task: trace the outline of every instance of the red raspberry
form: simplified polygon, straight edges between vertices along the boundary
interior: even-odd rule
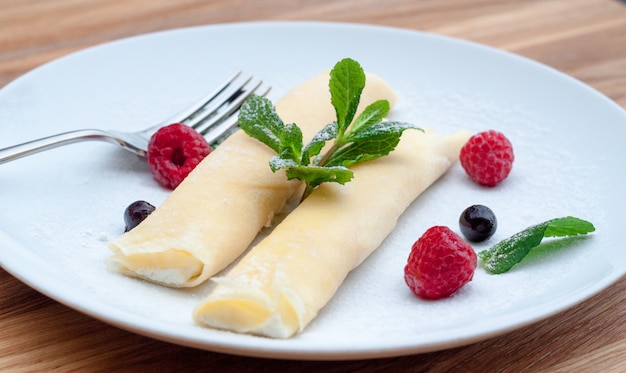
[[[182,181],[211,151],[210,145],[206,141],[203,136],[189,126],[180,123],[176,123],[160,128],[151,138],[148,147],[148,151],[147,158],[150,169],[158,183],[167,188],[172,189],[176,188]]]
[[[424,299],[433,300],[447,297],[451,295],[472,279],[477,263],[477,257],[472,247],[446,226],[435,226],[430,228],[414,243],[406,265],[404,269],[404,278],[406,283],[416,295]]]
[[[472,136],[462,148],[460,152],[460,160],[461,164],[467,173],[473,180],[479,184],[487,186],[495,186],[507,177],[511,170],[514,159],[514,155],[512,145],[508,139],[501,133],[490,129],[489,131],[481,132]]]

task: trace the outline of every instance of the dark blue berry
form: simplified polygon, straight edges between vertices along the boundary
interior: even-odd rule
[[[126,225],[125,230],[127,232],[136,227],[140,223],[149,215],[155,210],[154,206],[147,202],[142,200],[140,200],[130,204],[126,209],[124,213],[124,220]]]
[[[480,205],[472,205],[463,211],[459,220],[459,225],[461,232],[469,241],[476,242],[484,241],[491,237],[495,232],[497,228],[497,220],[492,210],[486,206]]]

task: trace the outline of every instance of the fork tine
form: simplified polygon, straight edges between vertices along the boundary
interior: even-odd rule
[[[175,116],[156,125],[140,132],[140,137],[150,138],[155,131],[164,126],[173,123],[183,123],[193,128],[206,138],[209,144],[216,146],[232,133],[237,124],[237,118],[234,114],[238,111],[245,100],[260,89],[263,84],[262,80],[254,80],[252,76],[244,77],[241,71],[239,71],[216,88],[189,107]],[[266,87],[259,95],[266,96],[272,87]]]
[[[254,93],[264,96],[268,94],[272,87],[267,87],[263,90],[259,90],[263,84],[263,81],[259,80],[246,89],[245,85],[223,102],[222,106],[224,106],[223,111],[204,122],[198,123],[194,128],[207,139],[208,142],[213,145],[219,144],[223,139],[232,133],[232,129],[237,125],[237,116],[233,114],[238,111],[244,101]]]
[[[209,144],[213,147],[217,146],[231,134],[234,130],[238,123],[237,117],[235,115],[231,115],[231,116],[212,126],[205,129],[203,135]]]
[[[259,80],[253,83],[252,77],[246,78],[242,84],[235,84],[236,80],[241,76],[243,72],[238,72],[207,95],[179,114],[149,128],[134,132],[107,131],[92,129],[76,130],[62,133],[0,149],[0,164],[29,155],[60,146],[81,141],[93,140],[106,141],[120,146],[124,149],[141,156],[146,156],[150,138],[159,128],[174,123],[184,123],[197,129],[201,134],[209,136],[209,144],[214,145],[218,144],[232,133],[237,123],[237,118],[234,114],[245,100],[262,86],[263,82]],[[269,92],[269,88],[260,94],[264,96]],[[227,97],[219,101],[218,97]]]
[[[220,97],[224,97],[220,100],[213,100],[198,110],[187,118],[182,121],[189,126],[199,131],[199,127],[204,121],[217,115],[224,106],[229,107],[235,99],[240,93],[242,89],[252,81],[252,76],[248,76],[242,83],[232,84],[222,91],[214,98]]]
[[[238,71],[233,75],[218,86],[214,90],[202,97],[183,111],[165,120],[159,124],[153,127],[154,130],[166,125],[173,123],[181,123],[187,121],[199,112],[207,105],[214,100],[233,84],[234,81],[242,75],[242,71]]]
[[[243,102],[259,88],[264,83],[260,80],[254,82],[251,76],[239,87],[231,93],[221,102],[216,102],[210,105],[206,108],[206,112],[202,112],[192,119],[192,121],[186,123],[203,135],[206,135],[211,128],[215,125],[234,114],[239,109]]]
[[[253,92],[265,97],[270,91],[272,87],[267,87],[259,92],[262,81],[252,87],[248,92],[241,90],[234,95],[233,99],[238,101],[232,105],[229,110],[224,112],[219,117],[214,118],[199,131],[212,146],[217,146],[224,140],[233,133],[238,123],[238,118],[234,113],[240,109],[241,105]]]

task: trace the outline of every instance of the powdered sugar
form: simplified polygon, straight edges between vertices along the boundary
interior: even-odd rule
[[[106,144],[81,144],[3,165],[0,174],[0,256],[2,266],[41,291],[80,310],[130,330],[197,347],[255,355],[321,358],[337,358],[382,356],[444,348],[496,334],[558,312],[607,286],[625,271],[626,263],[619,220],[625,207],[621,195],[625,187],[623,178],[616,174],[626,161],[621,140],[626,137],[624,113],[603,97],[547,68],[495,51],[427,35],[355,26],[290,25],[288,30],[281,25],[231,25],[174,32],[110,45],[58,62],[0,91],[0,116],[3,128],[2,146],[31,137],[82,126],[89,117],[93,126],[142,128],[204,91],[198,72],[212,70],[216,82],[252,55],[256,57],[246,67],[272,83],[274,99],[296,83],[312,76],[348,54],[372,71],[388,80],[400,98],[389,119],[408,122],[446,134],[462,129],[503,131],[512,142],[516,157],[511,175],[495,189],[480,187],[470,181],[458,164],[409,207],[383,245],[348,277],[330,303],[303,333],[289,341],[272,340],[211,330],[193,324],[190,311],[213,286],[211,282],[191,290],[169,289],[107,271],[106,265],[110,252],[103,241],[123,233],[122,209],[139,198],[158,206],[170,192],[156,186],[144,161]],[[487,243],[473,245],[478,251],[528,226],[557,216],[574,215],[595,223],[598,232],[567,247],[529,258],[504,275],[489,275],[480,268],[470,283],[449,299],[430,303],[415,298],[404,283],[401,273],[412,243],[431,225],[449,225],[454,231],[461,211],[476,202],[490,207],[498,217],[499,229]],[[236,46],[244,40],[253,41],[220,57],[219,65],[209,66],[214,48],[196,48],[216,41]],[[366,42],[374,37],[390,41],[384,53],[374,52]],[[312,52],[322,39],[328,43],[324,53]],[[293,30],[298,30],[298,45],[292,45]],[[284,54],[285,42],[295,49]],[[120,82],[128,84],[120,93]]]
[[[587,217],[602,227],[602,217],[588,207],[597,205],[598,186],[579,176],[596,172],[575,154],[549,140],[556,134],[538,125],[535,117],[516,108],[514,113],[508,113],[500,106],[498,116],[507,119],[507,125],[494,121],[497,116],[489,110],[496,106],[492,101],[466,97],[462,101],[452,92],[447,103],[452,107],[438,110],[445,113],[440,122],[431,122],[428,127],[435,127],[441,133],[451,133],[459,124],[458,118],[473,118],[489,111],[494,119],[482,123],[467,121],[474,129],[503,128],[514,144],[517,158],[511,176],[497,188],[490,189],[474,185],[457,164],[435,185],[411,205],[399,222],[397,228],[371,257],[350,275],[333,300],[306,332],[297,338],[308,339],[330,330],[340,329],[346,342],[376,334],[389,335],[409,330],[417,334],[434,333],[463,326],[478,319],[504,315],[510,312],[520,312],[530,305],[575,290],[580,282],[570,282],[587,260],[598,254],[583,246],[556,254],[562,258],[545,257],[543,262],[523,265],[505,275],[495,276],[478,269],[473,281],[452,298],[437,302],[420,301],[413,296],[403,282],[402,270],[412,243],[431,225],[448,225],[457,231],[458,214],[470,204],[482,203],[491,207],[499,218],[500,231],[486,244],[476,246],[480,249],[534,223],[566,214]],[[101,237],[115,237],[122,232],[122,209],[136,197],[161,202],[169,192],[151,185],[151,177],[142,163],[132,162],[130,168],[113,170],[98,161],[102,157],[113,159],[126,156],[106,148],[93,157],[77,160],[73,159],[74,149],[56,154],[54,158],[65,158],[66,167],[60,171],[42,160],[37,162],[38,178],[47,178],[46,183],[28,182],[35,175],[28,173],[5,186],[27,190],[29,202],[41,207],[36,218],[31,213],[9,206],[10,220],[27,228],[24,233],[37,243],[29,249],[53,265],[55,271],[72,283],[72,291],[82,290],[102,302],[130,313],[161,322],[188,325],[191,310],[211,285],[183,291],[168,289],[108,272],[105,264],[110,254]],[[403,120],[430,115],[419,102],[425,97],[417,98],[407,93],[401,93],[402,100],[394,117]],[[128,185],[139,185],[140,194],[128,189]],[[440,92],[428,101],[438,101],[445,96]],[[40,193],[44,189],[55,191],[54,195]],[[403,322],[389,322],[388,317],[399,318]],[[35,218],[37,225],[27,224]],[[119,175],[122,179],[105,176]]]

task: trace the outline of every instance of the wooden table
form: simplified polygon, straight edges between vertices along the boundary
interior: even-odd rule
[[[421,30],[472,40],[526,56],[556,68],[589,84],[626,108],[626,3],[615,0],[498,1],[494,0],[459,1],[447,0],[319,0],[307,2],[288,0],[0,0],[0,87],[33,68],[53,59],[92,45],[123,37],[171,28],[237,21],[264,20],[320,20],[376,24]],[[505,371],[509,372],[528,371],[626,371],[626,278],[579,305],[546,320],[502,336],[464,347],[439,352],[395,358],[360,361],[323,362],[284,361],[231,356],[187,348],[146,338],[106,325],[46,298],[0,269],[0,371],[7,371],[220,371],[297,371],[301,370],[346,371]]]

